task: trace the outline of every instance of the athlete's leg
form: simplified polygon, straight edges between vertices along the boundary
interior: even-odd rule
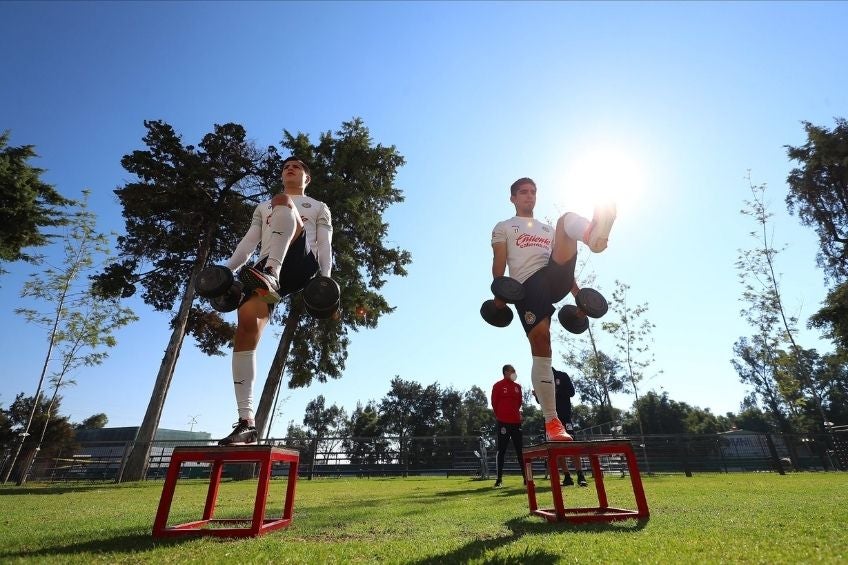
[[[568,212],[559,218],[556,226],[552,257],[555,262],[563,264],[571,259],[577,252],[577,240],[585,243],[591,251],[598,253],[606,249],[610,231],[616,217],[616,206],[612,202],[596,205],[591,221],[573,212]]]
[[[267,324],[269,317],[269,310],[268,305],[254,295],[249,298],[238,310],[238,322],[235,334],[232,367],[233,381],[240,420],[247,420],[249,425],[253,426],[253,390],[255,379],[256,350],[262,331]]]
[[[512,426],[511,435],[512,442],[525,484],[526,484],[526,471],[524,467],[523,452],[523,434],[519,423],[518,425]]]
[[[496,479],[495,486],[500,486],[502,479],[503,468],[506,451],[509,445],[509,432],[505,424],[496,421],[497,431],[497,446],[496,469]]]
[[[299,236],[303,230],[303,222],[299,214],[293,205],[282,204],[274,207],[270,220],[271,237],[269,243],[269,253],[266,264],[266,269],[276,277],[279,278],[281,266],[290,246],[291,242]],[[290,203],[290,199],[286,202]]]

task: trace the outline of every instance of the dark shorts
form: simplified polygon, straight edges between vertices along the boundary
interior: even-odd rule
[[[305,229],[298,238],[291,243],[282,263],[279,280],[280,286],[279,292],[282,298],[303,289],[306,285],[319,271],[319,266],[316,256],[306,245],[306,234]],[[251,266],[260,270],[264,269],[266,258]],[[243,296],[240,306],[249,299],[251,295]],[[273,312],[275,304],[269,304],[269,314]]]
[[[551,259],[548,264],[537,271],[523,283],[525,290],[525,299],[515,304],[522,326],[527,334],[541,321],[552,316],[555,311],[553,304],[563,299],[572,289],[574,282],[574,273],[577,259],[576,255],[563,265],[558,264]]]

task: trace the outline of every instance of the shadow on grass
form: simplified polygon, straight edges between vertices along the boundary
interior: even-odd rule
[[[647,524],[649,520],[583,523],[579,525],[568,522],[549,522],[539,518],[527,516],[510,520],[505,525],[511,530],[509,534],[495,538],[473,541],[453,551],[415,561],[419,565],[439,565],[443,563],[466,562],[473,559],[479,559],[485,553],[519,540],[526,535],[539,535],[564,532],[605,533],[612,530],[624,533],[641,531]],[[486,559],[486,564],[528,563],[551,564],[561,562],[562,558],[560,554],[548,552],[543,549],[526,549],[522,554]]]
[[[195,539],[195,536],[190,536],[175,538],[154,539],[149,532],[144,534],[120,535],[106,539],[91,540],[67,545],[58,545],[37,550],[15,551],[0,551],[0,562],[17,558],[31,558],[41,556],[60,556],[87,553],[100,554],[105,553],[130,554],[152,550],[157,547],[180,544]]]

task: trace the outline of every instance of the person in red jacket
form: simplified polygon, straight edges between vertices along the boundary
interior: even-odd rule
[[[516,381],[517,375],[513,366],[508,364],[502,367],[503,378],[494,384],[492,391],[491,402],[495,415],[497,427],[497,477],[494,487],[501,487],[503,467],[506,451],[511,439],[523,476],[525,472],[522,451],[523,445],[520,410],[523,402],[522,388]]]

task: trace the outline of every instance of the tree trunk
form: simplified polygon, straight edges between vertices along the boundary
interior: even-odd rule
[[[201,245],[180,305],[173,330],[164,354],[145,415],[137,434],[121,478],[122,482],[143,480],[146,474],[150,449],[157,430],[168,391],[184,337],[188,316],[195,296],[194,282],[205,265],[211,246],[211,232],[216,227],[211,225]]]
[[[295,300],[293,295],[289,300],[289,312],[284,325],[284,330],[267,376],[261,397],[255,415],[255,423],[260,441],[270,434],[270,429],[265,429],[270,420],[271,410],[277,390],[280,386],[293,336],[304,310],[303,300]]]

